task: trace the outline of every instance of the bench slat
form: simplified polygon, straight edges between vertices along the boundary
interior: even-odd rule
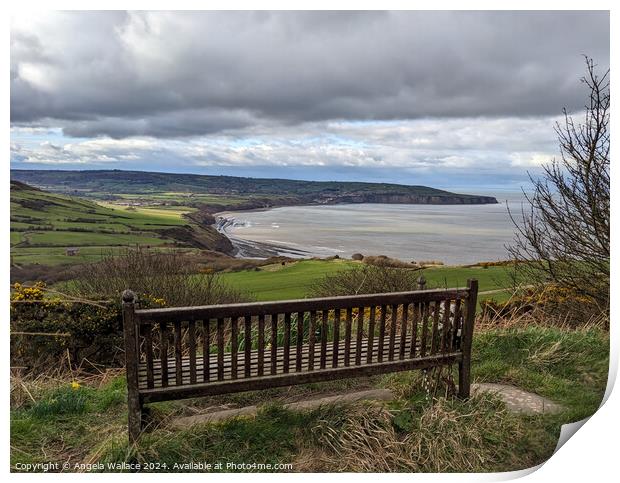
[[[262,376],[264,373],[264,346],[265,348],[264,339],[264,334],[265,316],[261,314],[258,318],[258,367],[257,371],[259,376]]]
[[[338,358],[340,338],[340,330],[341,316],[340,309],[335,309],[334,314],[332,346],[332,367],[338,367]]]
[[[375,327],[375,313],[376,307],[371,305],[370,312],[368,330],[368,338],[367,361],[368,364],[372,363],[373,359],[373,347]]]
[[[164,322],[160,322],[160,356],[161,364],[163,369],[162,386],[165,387],[168,385],[168,373],[167,369],[168,361],[168,339],[167,324]]]
[[[357,325],[356,338],[356,348],[355,365],[360,365],[361,363],[362,352],[361,351],[361,342],[363,337],[364,321],[364,311],[365,311],[364,307],[358,307]]]
[[[244,318],[244,343],[245,365],[245,369],[244,373],[247,378],[250,374],[250,361],[251,353],[252,337],[251,333],[252,331],[251,316],[247,315]]]
[[[421,307],[419,303],[413,303],[412,306],[412,331],[410,349],[410,358],[414,358],[416,354],[416,349],[418,333],[418,326],[420,319]]]
[[[444,301],[444,310],[442,320],[441,338],[440,345],[440,352],[445,353],[447,350],[448,339],[450,318],[451,310],[451,306],[452,302],[449,300]]]
[[[329,310],[323,310],[322,313],[321,338],[320,349],[320,368],[322,369],[326,368],[327,350],[328,328],[328,324]]]
[[[206,356],[210,356],[210,322],[209,318],[202,321],[203,331],[203,358]],[[210,357],[206,357],[206,369],[203,374],[203,382],[209,382],[209,378],[210,372],[209,367],[210,361]]]
[[[177,381],[182,379],[182,375],[180,365],[183,357],[182,350],[182,330],[181,321],[174,322],[174,345],[176,368],[175,380]]]
[[[231,355],[233,364],[232,365],[232,378],[236,379],[237,378],[238,342],[238,318],[234,316],[231,320]]]
[[[314,368],[315,350],[316,321],[316,312],[311,310],[310,315],[309,342],[309,370],[312,370]]]
[[[271,359],[271,374],[276,374],[277,354],[277,346],[278,324],[278,315],[273,313],[270,317],[271,321],[271,337],[270,341]]]
[[[344,350],[345,356],[344,361],[344,365],[348,367],[350,365],[351,349],[352,325],[352,308],[346,308],[345,337],[345,346]]]
[[[302,358],[303,352],[304,326],[304,312],[297,312],[297,330],[296,353],[296,373],[301,371]]]
[[[385,335],[386,327],[386,316],[387,308],[384,304],[380,308],[381,312],[379,328],[379,338],[378,340],[379,344],[379,348],[377,360],[379,362],[383,362],[384,348]]]
[[[218,318],[217,321],[217,376],[218,380],[223,380],[223,365],[225,348],[224,345],[224,318]]]
[[[451,325],[448,350],[451,351],[457,349],[457,341],[458,331],[460,328],[460,324],[462,313],[462,307],[461,300],[457,299],[455,302],[455,311],[453,319]]]
[[[189,321],[188,326],[188,346],[189,350],[190,370],[190,377],[191,383],[197,383],[196,368],[196,338],[195,321]]]
[[[152,388],[154,386],[153,377],[153,355],[152,332],[152,326],[143,326],[142,329],[144,331],[145,349],[145,355],[147,371],[147,381],[148,387]]]
[[[438,334],[439,323],[440,313],[440,307],[441,309],[440,303],[434,302],[432,309],[432,321],[431,342],[431,346],[430,353],[433,354],[437,352],[439,339]]]
[[[284,367],[284,372],[287,373],[289,372],[290,356],[290,348],[291,326],[291,314],[287,312],[284,315],[284,333],[283,337],[284,357],[283,361]]]
[[[398,309],[398,305],[392,305],[391,308],[390,334],[389,340],[388,353],[388,360],[393,362],[394,358],[395,344],[397,321]]]
[[[429,313],[429,303],[421,303],[422,311],[421,320],[422,328],[421,341],[420,356],[423,357],[426,355],[427,349],[428,325]]]

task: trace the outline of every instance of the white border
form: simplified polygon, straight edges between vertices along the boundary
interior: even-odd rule
[[[385,475],[344,474],[336,476],[344,481],[373,482],[378,478],[406,481],[499,481],[527,476],[528,481],[606,481],[617,472],[616,431],[619,427],[620,397],[612,389],[617,377],[618,359],[618,301],[612,297],[611,363],[605,404],[559,450],[549,461],[537,468],[513,473],[420,475],[407,474]],[[345,9],[490,10],[568,10],[611,10],[611,64],[615,64],[617,50],[613,46],[618,44],[618,2],[591,0],[585,3],[572,0],[560,3],[546,0],[505,1],[501,3],[490,1],[471,1],[466,4],[455,1],[416,2],[400,0],[364,1],[349,2],[333,0],[299,0],[295,2],[265,0],[259,3],[239,0],[229,0],[225,2],[205,2],[185,0],[167,1],[139,1],[97,0],[88,2],[90,9],[183,10],[211,9],[216,10],[271,9],[277,10],[296,9]],[[10,14],[16,11],[37,11],[51,9],[81,10],[86,8],[85,2],[73,0],[57,1],[36,1],[20,0],[3,18],[5,46],[2,57],[4,67],[2,103],[6,126],[2,134],[2,143],[7,160],[5,170],[9,169],[10,124],[9,120],[10,92],[9,70]],[[312,481],[317,475],[303,474],[297,475],[187,474],[183,478],[217,481],[221,480],[245,482],[251,477],[253,481],[282,480]],[[5,222],[3,259],[8,269],[10,262],[10,243],[7,229],[9,225],[9,176],[7,171],[1,208]],[[126,475],[88,475],[93,479],[110,478],[157,481],[168,478],[170,474]],[[0,465],[9,474],[9,419],[6,413],[2,423],[5,445]],[[616,189],[612,189],[612,253],[617,245],[617,202]],[[9,335],[8,323],[4,323],[5,336],[1,338],[4,374],[8,374]],[[10,474],[10,478],[26,481],[59,477],[56,475]],[[2,298],[4,317],[9,318],[8,296]],[[611,294],[620,293],[617,281],[612,277]],[[618,263],[612,256],[612,274],[618,273]],[[618,118],[612,109],[612,131],[617,126]],[[5,287],[9,286],[9,273],[7,269],[3,273]],[[83,479],[82,475],[69,474],[61,477],[71,479]],[[9,392],[6,384],[5,408],[9,408]],[[612,158],[617,159],[618,150],[612,143]],[[611,178],[618,178],[614,174],[619,170],[614,167]]]

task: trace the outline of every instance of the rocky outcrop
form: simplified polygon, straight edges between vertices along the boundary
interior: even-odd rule
[[[211,225],[203,226],[197,224],[191,225],[180,226],[159,231],[162,236],[174,239],[182,245],[190,247],[215,251],[229,255],[233,255],[236,251],[231,241],[224,235],[220,233]]]

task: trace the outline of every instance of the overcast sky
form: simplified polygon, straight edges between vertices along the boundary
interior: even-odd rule
[[[27,16],[13,18],[11,38],[11,165],[15,168],[76,169],[132,169],[314,179],[358,179],[430,184],[441,187],[518,186],[527,173],[557,154],[553,125],[564,106],[578,116],[587,95],[579,79],[585,72],[584,54],[593,58],[603,72],[609,64],[609,17],[607,12],[144,12],[42,13],[34,18],[30,11]]]

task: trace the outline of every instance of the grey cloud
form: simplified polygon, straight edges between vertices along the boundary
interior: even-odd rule
[[[414,119],[431,117],[516,116],[556,115],[563,106],[580,109],[584,92],[578,81],[585,67],[580,54],[590,55],[605,69],[609,62],[609,16],[607,12],[114,12],[48,13],[37,19],[13,23],[11,39],[11,119],[14,125],[59,125],[68,136],[106,135],[117,138],[139,135],[162,137],[192,136],[263,125],[294,125],[315,121],[343,119]]]
[[[211,134],[223,130],[238,129],[249,126],[258,121],[247,111],[216,109],[200,110],[192,109],[174,111],[167,113],[158,113],[145,118],[119,117],[107,117],[76,121],[72,120],[64,122],[64,135],[79,137],[87,137],[103,133],[108,136],[116,139],[130,136],[177,137]]]

